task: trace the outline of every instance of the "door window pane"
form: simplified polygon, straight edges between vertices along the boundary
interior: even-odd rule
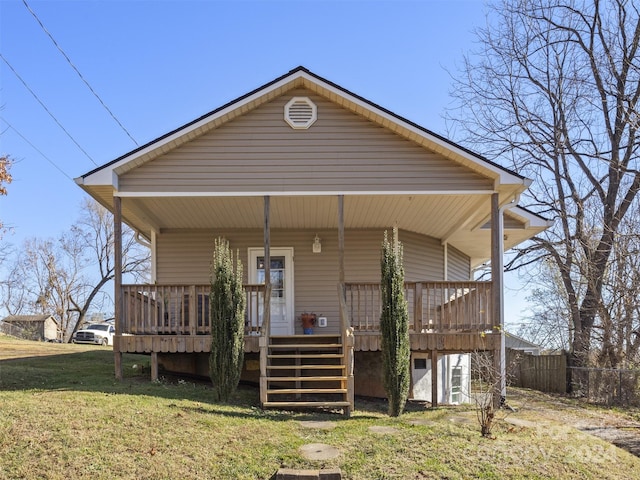
[[[277,298],[284,299],[285,295],[285,256],[275,256],[271,258],[271,267],[270,274],[272,291],[271,289],[271,298]],[[259,256],[256,261],[258,283],[263,284],[265,281],[265,275],[264,268],[265,264],[264,260],[264,256]]]
[[[460,403],[462,394],[462,367],[458,366],[453,366],[451,374],[451,382],[452,386],[451,393],[451,399],[452,403]]]

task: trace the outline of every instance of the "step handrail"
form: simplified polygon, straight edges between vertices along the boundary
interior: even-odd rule
[[[346,299],[346,286],[344,282],[338,283],[338,292],[340,312],[340,319],[341,329],[345,368],[346,381],[344,386],[347,390],[347,399],[350,405],[347,417],[353,411],[355,404],[354,387],[355,389],[354,376],[354,347],[355,343],[354,334],[354,330],[350,322]]]

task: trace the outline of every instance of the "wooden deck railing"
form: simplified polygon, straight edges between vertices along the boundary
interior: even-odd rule
[[[120,333],[127,334],[151,335],[164,334],[197,335],[211,335],[210,307],[209,303],[210,285],[122,285],[123,315]],[[262,308],[264,300],[264,285],[244,285],[246,297],[245,335],[259,334],[262,315]]]
[[[169,334],[192,335],[207,335],[211,333],[209,297],[210,285],[123,285],[123,315],[120,333],[148,335]],[[418,333],[468,331],[491,331],[495,325],[491,316],[492,309],[491,282],[405,282],[405,295],[409,306],[410,331]],[[346,283],[344,287],[346,294],[346,305],[340,305],[355,332],[378,332],[381,309],[380,283]],[[245,285],[246,300],[245,335],[258,335],[261,330],[265,285]]]
[[[408,303],[410,331],[418,333],[492,330],[495,324],[491,316],[492,309],[491,282],[405,282],[405,297]],[[347,309],[352,326],[356,332],[378,332],[381,310],[381,298],[380,283],[346,283]]]

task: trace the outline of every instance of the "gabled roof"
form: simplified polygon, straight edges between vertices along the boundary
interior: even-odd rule
[[[12,315],[4,318],[2,322],[10,323],[14,323],[18,322],[22,323],[31,322],[35,323],[38,322],[43,322],[51,318],[54,322],[58,323],[54,317],[50,315]]]
[[[533,213],[510,204],[532,184],[530,180],[475,153],[348,90],[315,74],[304,67],[297,67],[284,75],[76,179],[78,184],[105,207],[112,210],[114,195],[123,198],[122,215],[125,222],[145,237],[172,229],[239,229],[262,228],[262,196],[272,196],[272,206],[280,215],[272,215],[272,228],[335,228],[336,195],[350,196],[345,219],[345,228],[385,228],[392,225],[436,238],[458,249],[470,257],[472,266],[477,266],[489,257],[490,236],[485,226],[490,219],[490,194],[498,193],[500,206],[507,206],[505,221],[505,249],[511,248],[548,227],[550,222]],[[242,120],[258,116],[272,105],[283,102],[283,97],[301,91],[328,104],[355,125],[366,125],[371,138],[393,137],[404,148],[420,151],[420,162],[414,171],[398,168],[398,178],[372,173],[360,162],[355,178],[372,180],[359,190],[349,181],[318,183],[307,189],[285,189],[281,181],[282,169],[274,171],[269,178],[277,181],[263,182],[265,177],[253,177],[244,190],[232,181],[225,183],[225,175],[211,175],[201,182],[201,165],[185,174],[196,188],[183,190],[175,177],[162,172],[162,166],[173,154],[181,158],[171,164],[171,175],[183,175],[181,161],[195,158],[189,147],[204,141],[211,168],[211,151],[223,143],[220,138]],[[326,148],[331,139],[315,132],[319,148]],[[299,168],[295,173],[302,182],[313,180],[306,170]],[[334,157],[327,156],[330,171],[343,157],[334,153]],[[384,172],[393,172],[396,166],[392,156]],[[443,169],[452,172],[445,182],[439,183]],[[404,178],[411,179],[398,189],[390,188]],[[146,174],[143,189],[135,181]],[[434,175],[428,170],[437,161]],[[280,145],[285,154],[288,143]],[[313,196],[313,204],[307,201],[307,196]],[[353,141],[346,137],[338,141]]]
[[[464,147],[457,144],[338,85],[312,72],[304,67],[300,66],[291,71],[240,97],[158,138],[87,173],[76,179],[78,185],[102,184],[112,173],[121,174],[222,124],[294,88],[305,87],[330,99],[344,107],[406,138],[414,141],[468,167],[486,174],[493,174],[498,183],[521,184],[523,192],[532,182],[515,172],[493,162]],[[99,175],[108,172],[107,176]]]
[[[516,349],[533,349],[542,350],[542,346],[539,345],[509,332],[505,332],[506,346],[507,348]]]

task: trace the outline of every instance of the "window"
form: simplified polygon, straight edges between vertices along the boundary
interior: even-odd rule
[[[462,366],[453,366],[451,374],[451,403],[461,403],[462,399]]]

